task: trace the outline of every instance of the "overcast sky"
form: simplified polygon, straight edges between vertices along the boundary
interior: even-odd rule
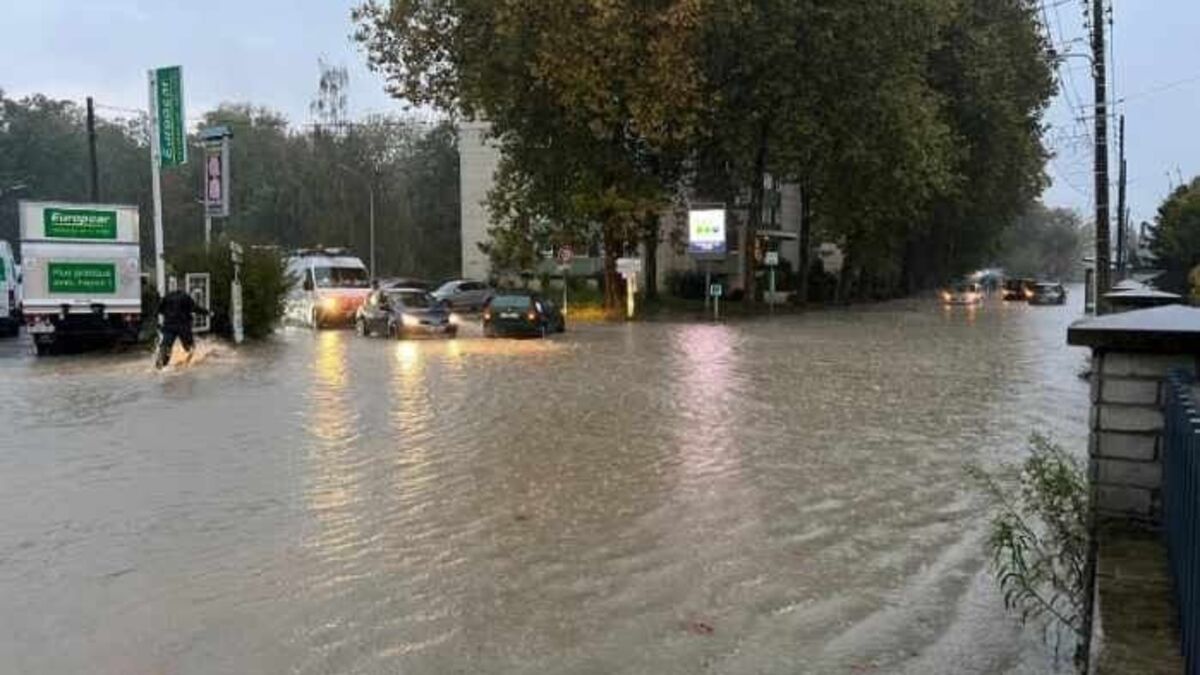
[[[289,0],[0,0],[3,34],[0,40],[0,87],[13,97],[38,92],[82,101],[89,94],[96,98],[102,114],[120,114],[112,108],[145,108],[147,67],[183,64],[189,117],[226,101],[248,101],[283,111],[293,123],[309,122],[308,104],[316,88],[318,57],[350,69],[352,116],[403,109],[383,92],[383,80],[366,69],[364,59],[350,38],[349,10],[355,0],[298,1]],[[1135,221],[1150,218],[1173,182],[1200,173],[1200,0],[1115,0],[1114,99],[1126,99],[1116,110],[1126,113],[1130,201]],[[1047,204],[1077,208],[1089,218],[1092,211],[1091,122],[1076,119],[1090,114],[1092,92],[1088,61],[1070,57],[1062,69],[1062,89],[1048,116],[1048,143],[1058,156],[1047,168],[1054,184],[1044,196]],[[1043,0],[1054,41],[1064,52],[1087,53],[1082,20],[1083,0]],[[1111,138],[1116,151],[1115,124]]]

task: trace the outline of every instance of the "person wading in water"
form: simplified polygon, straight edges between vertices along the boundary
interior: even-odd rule
[[[187,352],[187,362],[191,360],[194,348],[193,326],[195,314],[207,315],[209,311],[197,305],[191,296],[182,290],[177,289],[167,293],[159,304],[157,313],[162,317],[160,346],[155,365],[157,369],[163,369],[170,361],[172,350],[177,338]]]

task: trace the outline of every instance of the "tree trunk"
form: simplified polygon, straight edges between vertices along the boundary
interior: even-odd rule
[[[764,121],[761,126],[755,155],[751,196],[745,241],[742,252],[744,263],[743,269],[745,298],[747,302],[754,302],[756,293],[755,267],[756,263],[754,254],[758,231],[761,227],[764,198],[768,135],[768,124]]]
[[[604,306],[608,313],[619,312],[623,299],[621,292],[621,279],[617,272],[616,265],[617,258],[624,252],[619,249],[616,237],[612,235],[612,230],[616,226],[609,222],[604,228],[604,293],[605,299]]]
[[[656,300],[658,296],[657,289],[657,252],[660,234],[660,221],[658,213],[653,213],[648,219],[644,244],[646,249],[645,260],[645,300]]]
[[[797,303],[803,306],[807,304],[809,295],[809,274],[811,259],[811,209],[812,199],[810,189],[802,184],[800,195],[800,219],[797,268]]]
[[[848,246],[844,256],[842,269],[838,279],[836,294],[837,304],[848,304],[850,297],[852,278],[854,270],[854,266]]]

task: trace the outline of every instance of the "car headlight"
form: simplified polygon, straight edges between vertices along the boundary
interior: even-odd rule
[[[948,292],[942,292],[941,296],[943,300],[947,302],[951,300],[951,294]]]
[[[456,326],[462,324],[462,318],[459,314],[455,313],[450,313],[448,319],[449,323]]]
[[[401,319],[404,326],[409,327],[415,327],[420,325],[420,320],[416,317],[408,314],[404,314]]]

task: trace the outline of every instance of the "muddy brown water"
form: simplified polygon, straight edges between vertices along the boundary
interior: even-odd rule
[[[460,340],[399,343],[359,338],[350,332],[285,330],[272,343],[239,351],[216,347],[192,367],[158,375],[136,354],[34,359],[18,341],[0,343],[0,670],[7,673],[1038,673],[1053,668],[1051,651],[1004,612],[986,569],[982,501],[963,467],[1019,457],[1029,432],[1040,429],[1082,454],[1088,421],[1083,352],[1065,347],[1065,327],[1081,313],[1081,287],[1064,308],[1009,305],[943,309],[927,299],[721,325],[675,323],[581,326],[548,341]]]

